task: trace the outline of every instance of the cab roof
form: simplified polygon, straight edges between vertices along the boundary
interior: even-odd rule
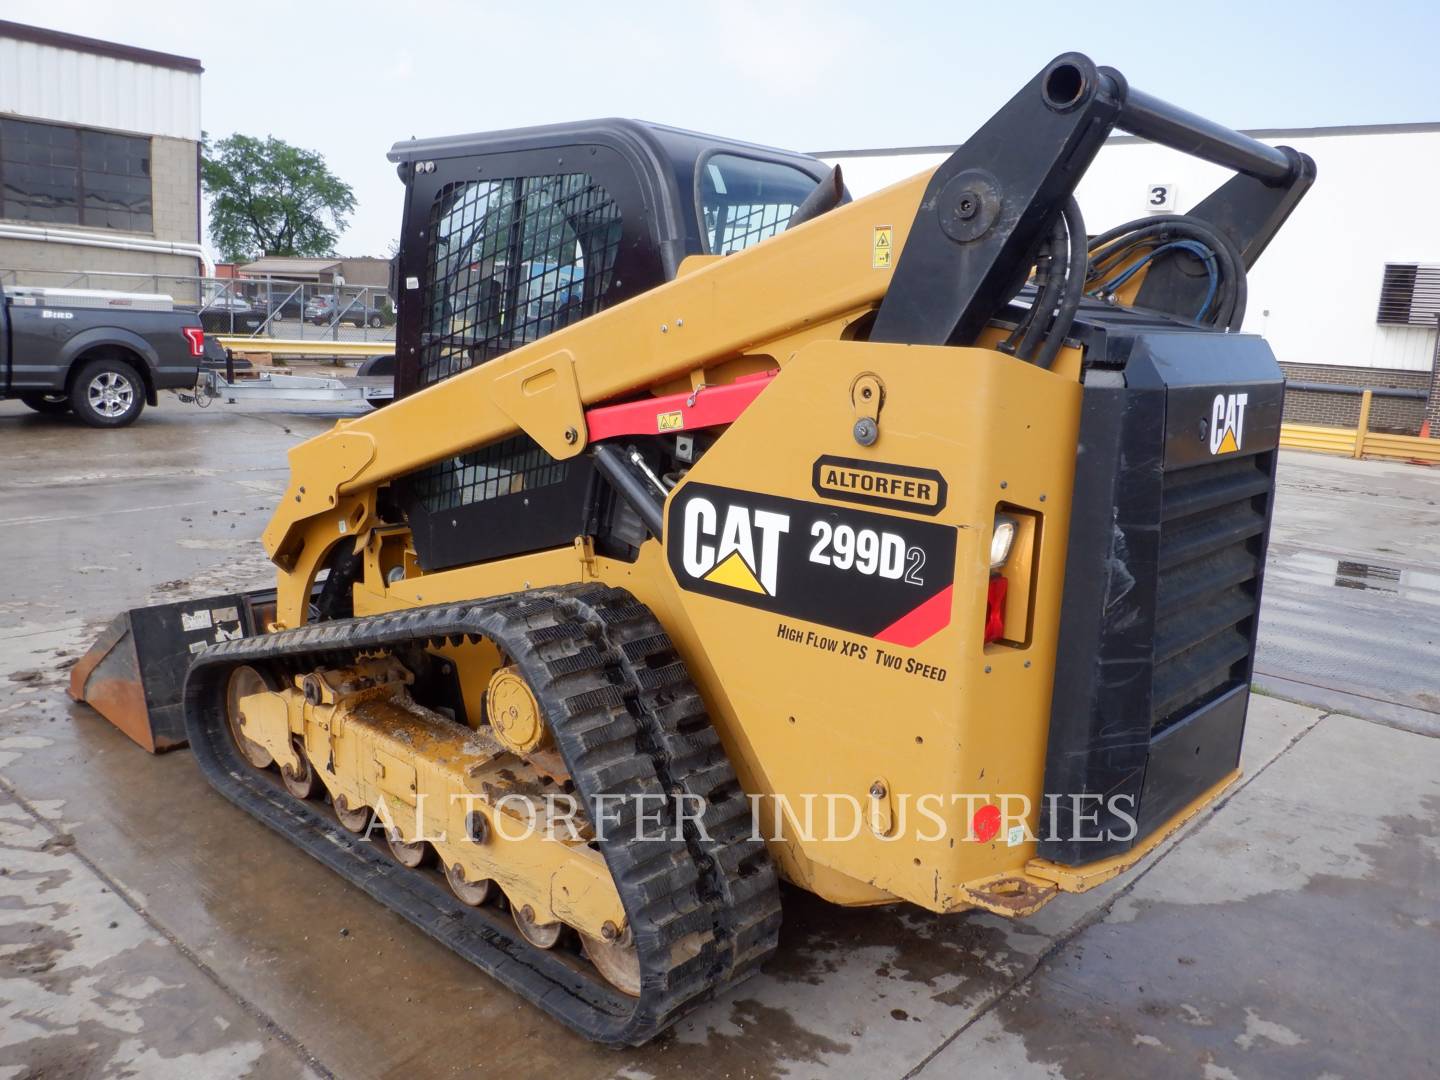
[[[399,141],[387,153],[388,160],[398,163],[478,153],[500,153],[545,148],[584,145],[589,143],[626,144],[653,159],[694,161],[704,154],[716,150],[726,150],[746,156],[789,163],[821,179],[829,170],[818,158],[788,150],[697,132],[661,124],[625,118],[602,118],[548,125]]]

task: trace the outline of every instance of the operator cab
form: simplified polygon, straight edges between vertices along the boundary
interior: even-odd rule
[[[819,159],[633,120],[605,120],[399,143],[389,153],[408,189],[393,293],[398,301],[396,398],[411,394],[672,280],[688,255],[729,255],[783,231],[802,204],[801,218],[816,210],[809,199],[832,173]],[[564,545],[624,511],[597,482],[588,457],[555,460],[523,433],[429,466],[393,484],[426,571]],[[602,548],[625,529],[624,521],[600,527]],[[616,541],[615,554],[632,553],[644,530],[629,544]]]
[[[724,255],[753,245],[785,229],[793,213],[830,173],[824,163],[803,155],[632,120],[602,120],[399,143],[388,154],[408,187],[398,267],[397,397],[419,390],[674,278],[684,257],[698,254]]]

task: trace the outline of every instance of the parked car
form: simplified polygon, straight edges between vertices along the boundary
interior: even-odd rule
[[[304,305],[304,318],[308,321],[313,321],[320,317],[327,310],[333,308],[335,300],[334,294],[322,294],[316,293],[309,296]]]
[[[135,422],[147,402],[154,406],[159,390],[195,387],[200,365],[209,350],[223,360],[223,352],[206,335],[197,312],[174,309],[169,297],[92,291],[17,287],[8,292],[0,285],[0,398],[17,398],[39,413],[60,414],[71,411],[89,426],[116,428]]]
[[[256,306],[270,314],[270,321],[274,323],[289,320],[300,320],[305,317],[305,305],[299,290],[291,292],[277,288],[267,297],[263,294],[256,297]]]
[[[305,306],[306,320],[319,325],[329,325],[336,320],[337,310],[342,313],[339,318],[340,322],[360,327],[367,325],[375,329],[394,321],[393,317],[384,309],[369,305],[362,299],[342,296],[338,299],[332,294],[320,294],[312,298]]]
[[[234,296],[220,296],[207,303],[199,313],[202,325],[209,334],[255,334],[264,322],[264,313],[255,308],[243,298]]]

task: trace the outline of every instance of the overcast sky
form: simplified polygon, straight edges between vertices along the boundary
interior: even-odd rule
[[[1440,120],[1440,97],[1434,75],[1440,43],[1440,4],[1399,0],[1293,2],[1148,0],[1142,3],[968,3],[958,0],[651,2],[351,2],[323,3],[4,0],[7,19],[199,58],[203,63],[203,125],[213,139],[236,132],[275,136],[320,152],[356,192],[358,207],[338,247],[343,255],[385,255],[399,230],[401,188],[384,153],[395,140],[613,115],[653,120],[803,151],[959,142],[1056,54],[1076,48],[1124,72],[1132,85],[1237,128]],[[1393,178],[1397,193],[1435,178]]]

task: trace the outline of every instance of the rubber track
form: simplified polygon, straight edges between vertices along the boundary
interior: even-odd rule
[[[464,958],[587,1038],[607,1044],[639,1046],[699,1004],[751,974],[774,949],[780,911],[774,871],[762,843],[751,839],[744,798],[689,679],[650,612],[623,591],[581,585],[315,625],[213,645],[192,663],[185,689],[186,723],[192,748],[207,778],[221,793]],[[296,800],[266,774],[243,763],[230,738],[222,704],[229,670],[242,663],[295,671],[345,662],[359,652],[460,640],[487,637],[512,658],[536,693],[578,792],[589,804],[597,794],[620,796],[621,821],[610,821],[600,849],[615,882],[639,952],[643,986],[638,999],[621,994],[582,964],[531,946],[492,908],[469,909],[432,876],[401,868],[380,846],[344,832],[320,803]],[[643,796],[650,810],[676,791],[717,797],[703,818],[707,840],[692,826],[683,835],[633,842],[635,796]]]
[[[762,843],[750,839],[754,828],[750,807],[697,690],[667,633],[647,606],[624,590],[592,583],[553,593],[563,607],[600,626],[601,641],[620,658],[627,685],[636,689],[636,714],[646,735],[645,746],[667,791],[700,799],[699,828],[686,820],[685,839],[700,872],[702,893],[708,898],[719,897],[714,932],[720,947],[718,978],[729,983],[745,978],[776,950],[781,919],[778,874]]]

